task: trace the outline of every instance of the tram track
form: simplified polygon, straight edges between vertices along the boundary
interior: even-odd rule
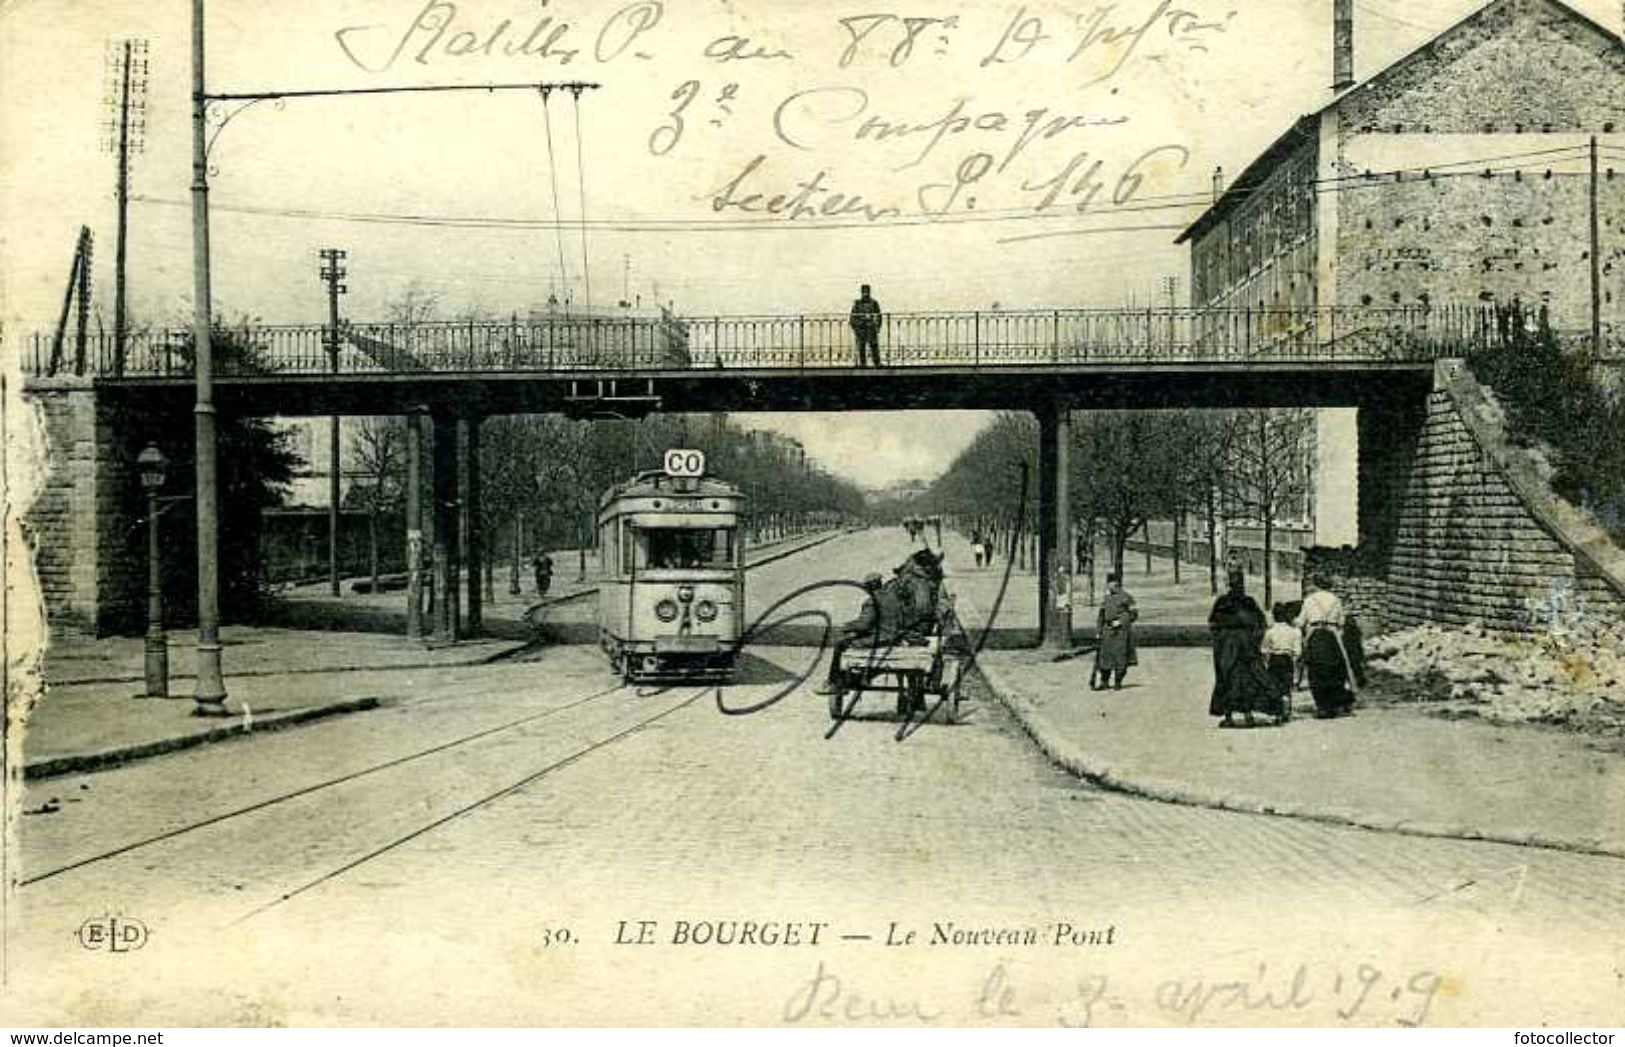
[[[632,736],[689,707],[713,690],[710,685],[698,689],[684,699],[609,735],[598,739],[517,779],[389,840],[365,853],[297,886],[256,907],[234,921],[233,925],[244,923],[349,873],[451,823],[518,792],[551,774]]]
[[[68,873],[130,854],[171,840],[397,768],[550,718],[599,700],[626,689],[624,682],[545,709],[356,770],[247,804],[92,855],[18,880],[17,887],[22,888]]]

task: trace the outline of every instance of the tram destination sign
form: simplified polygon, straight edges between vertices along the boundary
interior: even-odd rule
[[[669,449],[664,455],[664,470],[667,475],[678,478],[699,478],[705,475],[706,459],[703,451],[691,449]]]

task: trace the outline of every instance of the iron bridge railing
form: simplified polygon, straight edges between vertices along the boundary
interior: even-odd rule
[[[1507,311],[1475,305],[1458,307],[1270,309],[1081,309],[888,314],[880,325],[879,346],[883,366],[993,368],[1026,365],[1111,364],[1197,364],[1231,362],[1425,362],[1507,342]],[[216,353],[219,375],[268,375],[640,371],[706,368],[802,371],[856,366],[855,338],[845,314],[824,315],[619,318],[553,316],[532,320],[427,322],[411,324],[341,324],[336,359],[331,328],[325,325],[253,325],[233,329]],[[120,361],[111,335],[90,334],[67,343],[59,337],[36,335],[23,346],[25,371],[34,376],[74,374],[137,379],[191,375],[190,329],[133,331]]]

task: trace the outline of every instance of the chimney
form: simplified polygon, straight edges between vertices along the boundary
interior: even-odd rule
[[[1225,188],[1225,180],[1223,166],[1215,167],[1212,178],[1212,199],[1215,204],[1222,198]]]
[[[1354,85],[1354,35],[1353,0],[1334,0],[1334,81],[1332,88],[1334,92],[1340,94]]]

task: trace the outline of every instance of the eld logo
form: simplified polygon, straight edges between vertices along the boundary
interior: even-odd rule
[[[105,915],[87,919],[78,930],[76,938],[85,950],[104,950],[114,953],[128,952],[141,949],[147,942],[148,930],[140,920],[121,915]]]

